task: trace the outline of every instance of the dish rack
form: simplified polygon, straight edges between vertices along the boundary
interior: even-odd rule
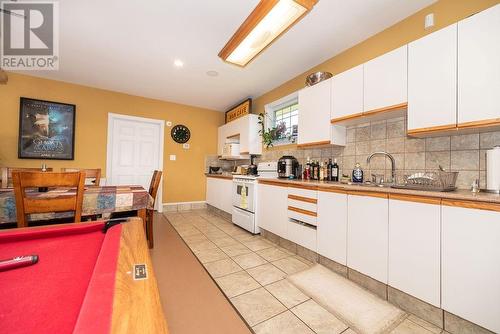
[[[393,186],[395,188],[401,188],[415,190],[433,191],[444,192],[452,191],[456,190],[456,183],[458,175],[458,172],[436,171],[438,172],[423,172],[417,173],[404,177],[404,183]]]

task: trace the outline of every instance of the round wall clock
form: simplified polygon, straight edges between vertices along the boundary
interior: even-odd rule
[[[178,143],[186,143],[190,138],[190,130],[184,125],[179,124],[179,125],[174,126],[171,131],[171,136],[174,141]]]

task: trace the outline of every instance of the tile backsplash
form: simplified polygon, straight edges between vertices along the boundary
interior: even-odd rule
[[[371,174],[383,174],[387,180],[391,175],[391,165],[389,159],[382,156],[375,156],[368,166],[367,157],[372,153],[378,151],[386,151],[394,156],[396,163],[396,170],[398,175],[410,174],[415,172],[430,171],[437,171],[440,164],[446,170],[459,172],[457,187],[469,190],[474,180],[479,179],[482,189],[486,184],[486,176],[485,155],[486,150],[500,144],[500,131],[477,134],[468,134],[420,139],[406,136],[406,118],[396,118],[387,120],[361,124],[347,129],[347,145],[343,147],[336,147],[305,149],[291,149],[280,150],[279,146],[269,150],[265,150],[262,155],[257,161],[277,160],[284,155],[294,155],[302,165],[309,158],[323,162],[331,158],[336,158],[342,173],[350,175],[356,162],[360,162],[366,177],[371,179]]]

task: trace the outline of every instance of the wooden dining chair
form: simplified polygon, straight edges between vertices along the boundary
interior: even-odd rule
[[[61,168],[61,172],[72,172],[81,171],[85,172],[85,179],[90,181],[93,185],[98,186],[100,185],[101,174],[101,170],[100,168],[92,169],[69,168]]]
[[[43,170],[40,168],[28,168],[8,167],[1,167],[0,173],[1,181],[1,188],[6,188],[13,187],[12,176],[12,172],[15,171],[36,171],[40,172]],[[54,169],[50,168],[45,169],[48,172],[50,172]]]
[[[28,223],[27,215],[32,214],[66,212],[74,211],[74,222],[80,222],[82,211],[84,187],[85,176],[84,172],[66,172],[62,173],[23,171],[12,171],[17,214],[17,227],[26,227]],[[70,188],[73,192],[65,193],[59,196],[44,196],[39,193],[27,196],[26,189],[35,189],[41,187],[52,188],[56,187],[61,188]]]
[[[154,216],[154,209],[157,195],[162,176],[162,171],[155,170],[152,177],[149,189],[149,193],[153,200],[153,209],[148,209],[146,217],[146,234],[149,248],[153,248],[154,246],[153,226]]]

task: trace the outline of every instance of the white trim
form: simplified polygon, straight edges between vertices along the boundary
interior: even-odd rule
[[[264,106],[265,114],[268,116],[264,118],[264,125],[266,129],[270,126],[266,122],[270,121],[274,124],[275,111],[289,105],[293,104],[298,103],[299,91],[296,91],[288,95],[270,103]],[[273,142],[273,146],[278,146],[287,145],[296,143],[289,140],[281,142]],[[300,104],[299,106],[299,115],[300,113]]]
[[[113,113],[108,113],[108,121],[107,144],[106,176],[106,180],[111,180],[112,172],[111,170],[113,133],[113,121],[117,119],[127,120],[146,123],[151,123],[160,125],[159,158],[159,166],[157,166],[158,170],[163,171],[164,163],[163,155],[164,149],[164,131],[165,123],[163,120],[139,117],[119,114]],[[156,208],[159,212],[163,212],[163,205],[158,204],[162,202],[163,175],[159,187],[158,191]]]

